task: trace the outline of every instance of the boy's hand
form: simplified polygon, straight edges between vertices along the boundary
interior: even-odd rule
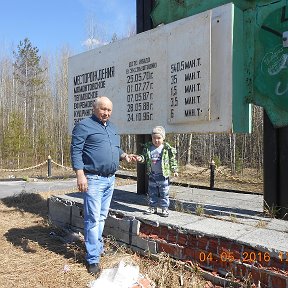
[[[174,177],[178,177],[178,175],[179,177],[178,172],[175,172],[173,173]]]
[[[136,163],[138,155],[132,154],[126,154],[124,157],[124,159],[128,162],[135,161]]]
[[[143,158],[141,156],[137,155],[135,155],[136,157],[136,161],[141,162],[143,162]]]

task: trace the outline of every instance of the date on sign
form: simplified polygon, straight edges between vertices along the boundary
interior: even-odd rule
[[[153,113],[145,112],[141,112],[137,113],[128,113],[127,116],[127,122],[142,121],[153,120]]]
[[[221,262],[233,262],[234,260],[241,260],[239,261],[251,263],[252,262],[269,262],[271,258],[270,253],[268,252],[261,252],[245,251],[241,253],[241,255],[240,259],[238,259],[235,257],[233,252],[229,251],[225,252],[223,252],[219,255],[214,254],[211,252],[200,252],[199,255],[199,261],[202,262],[218,261]],[[283,252],[281,250],[278,254],[278,259],[282,262],[288,262],[288,252]]]

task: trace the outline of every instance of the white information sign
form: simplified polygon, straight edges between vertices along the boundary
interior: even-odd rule
[[[163,125],[168,133],[215,132],[226,132],[232,130],[232,33],[233,5],[232,3],[141,33],[127,39],[121,40],[102,47],[79,54],[69,58],[69,127],[71,132],[75,123],[86,117],[91,115],[93,102],[96,97],[104,95],[110,98],[113,103],[113,113],[111,119],[118,127],[121,134],[150,134],[152,127],[156,125]]]

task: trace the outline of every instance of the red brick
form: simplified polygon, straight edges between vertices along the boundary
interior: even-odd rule
[[[243,245],[240,245],[236,243],[231,243],[230,250],[231,251],[233,252],[233,257],[234,255],[235,260],[240,260],[241,258],[241,254],[243,247]]]
[[[149,225],[146,224],[142,223],[141,223],[139,231],[141,233],[148,235],[150,234],[151,228],[153,226]]]
[[[148,236],[153,235],[157,235],[159,237],[158,235],[160,234],[159,231],[160,231],[159,227],[157,227],[145,224],[142,223],[140,226],[139,233],[142,233],[148,235]]]
[[[156,234],[149,234],[149,238],[155,240],[161,240],[163,239],[159,239],[158,235]]]
[[[199,236],[198,241],[198,245],[196,246],[200,249],[207,251],[209,240],[207,237],[202,237],[200,238]]]
[[[143,238],[146,239],[144,238],[148,238],[150,237],[146,234],[142,232],[139,232],[139,237]]]
[[[151,226],[151,232],[150,233],[158,236],[159,238],[160,231],[160,227]]]
[[[245,266],[241,263],[234,263],[235,267],[234,272],[235,277],[240,278],[247,278],[250,269],[247,269],[249,268]]]
[[[276,268],[280,270],[285,270],[285,262],[286,262],[284,258],[281,262],[281,259],[277,258],[271,258],[270,262],[267,264],[270,264],[266,266],[269,267],[271,267]]]
[[[187,244],[188,236],[187,234],[178,233],[177,245],[178,244],[184,246],[188,245]]]
[[[202,263],[206,261],[207,256],[207,252],[208,251],[204,250],[195,249],[194,252],[194,257],[196,258],[194,258],[197,263]]]
[[[138,278],[137,284],[134,285],[130,288],[151,288],[155,286],[153,284],[149,279],[145,278],[140,278],[139,280]]]
[[[230,251],[232,243],[233,243],[232,241],[221,239],[220,242],[220,246],[223,251]],[[220,250],[219,253],[221,253]]]
[[[220,263],[219,258],[218,256],[214,254],[213,256],[213,253],[211,257],[207,257],[207,262],[208,266],[210,266],[214,271],[218,271],[218,270],[220,267]]]
[[[263,287],[268,287],[269,281],[269,275],[265,270],[261,270],[260,273],[260,281]]]
[[[272,285],[272,287],[282,288],[286,288],[287,286],[285,285],[288,285],[288,280],[286,276],[286,279],[283,277],[276,275],[271,275],[270,278]]]
[[[245,246],[244,246],[241,254],[241,258],[242,262],[246,263],[251,264],[255,263],[254,259],[261,258],[261,256],[259,257],[257,253],[259,252],[258,250]]]
[[[163,242],[158,242],[157,247],[158,245],[158,251],[159,253],[164,252],[178,259],[182,259],[182,248],[177,245],[173,244],[171,244]]]
[[[183,253],[182,255],[184,259],[194,260],[198,261],[199,260],[195,258],[195,252],[197,249],[193,247],[184,247],[183,249]]]
[[[219,246],[218,249],[218,255],[220,256],[226,254],[224,253],[229,253],[230,251],[230,249],[228,249],[225,247]]]
[[[197,247],[197,244],[198,240],[196,235],[190,234],[188,235],[187,236],[187,246]]]
[[[168,227],[164,226],[161,226],[160,229],[159,237],[165,240],[167,240],[168,232]]]
[[[267,286],[271,284],[271,287],[284,288],[288,283],[288,278],[284,276],[278,275],[276,273],[287,268],[286,262],[274,257],[274,259],[264,252],[254,249],[248,246],[244,246],[233,241],[223,239],[211,238],[207,236],[201,237],[195,234],[185,234],[169,228],[165,226],[157,227],[145,224],[141,224],[140,229],[140,235],[145,234],[157,241],[158,252],[164,252],[175,258],[196,262],[203,268],[209,269],[217,272],[222,271],[231,271],[236,278],[244,279],[250,277],[255,286],[260,281],[261,285]],[[275,272],[275,275],[271,274],[271,270]],[[244,256],[246,261],[242,263]],[[255,267],[249,265],[259,265]],[[160,241],[164,239],[165,241]]]
[[[220,242],[217,238],[215,239],[210,239],[209,242],[208,250],[214,254],[218,254],[218,250],[219,242]]]
[[[260,271],[258,269],[252,268],[251,270],[251,274],[253,281],[253,283],[257,284],[260,280],[261,279],[260,275]]]
[[[222,257],[221,259],[219,256],[218,267],[219,268],[223,269],[221,270],[226,270],[227,272],[231,271],[233,263],[231,260],[230,262],[228,258],[223,259],[225,258]]]
[[[168,234],[167,241],[172,243],[176,243],[177,241],[177,235],[178,235],[177,231],[172,229],[168,229]]]

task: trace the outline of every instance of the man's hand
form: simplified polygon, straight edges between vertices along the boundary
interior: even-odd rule
[[[87,192],[88,188],[88,184],[87,179],[85,175],[83,170],[76,170],[77,184],[78,188],[80,192]]]
[[[130,160],[131,161],[137,162],[138,160],[138,158],[139,156],[135,154],[129,154]]]
[[[128,154],[124,153],[121,155],[121,159],[123,159],[127,161],[128,162],[135,161],[136,163],[137,159],[137,155],[133,154]]]

